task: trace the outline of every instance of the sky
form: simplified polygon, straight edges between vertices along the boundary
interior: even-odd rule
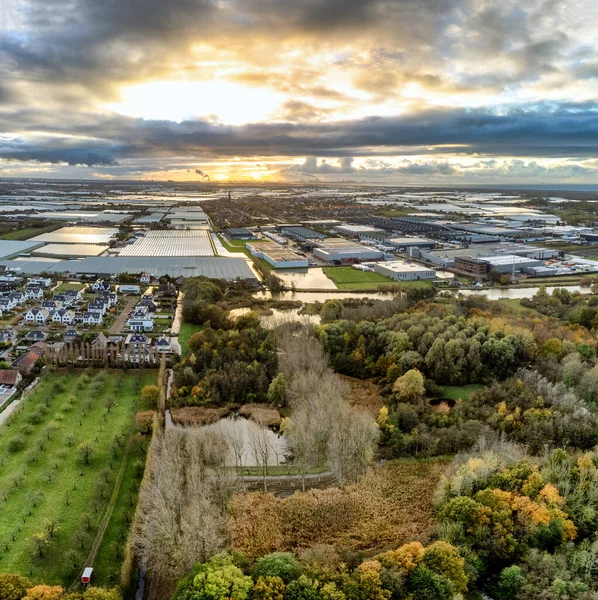
[[[598,2],[589,0],[193,0],[0,0],[0,177],[173,180],[240,182],[352,182],[397,184],[598,184]]]

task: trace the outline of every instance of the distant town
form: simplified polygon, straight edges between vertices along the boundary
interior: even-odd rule
[[[21,376],[30,373],[41,356],[60,365],[97,360],[100,352],[112,362],[155,365],[161,355],[180,355],[181,286],[186,278],[201,276],[229,281],[241,281],[269,292],[343,292],[356,295],[395,291],[401,284],[477,290],[492,287],[589,284],[598,269],[598,233],[591,209],[594,205],[580,192],[563,197],[533,192],[411,190],[354,186],[206,186],[187,190],[184,184],[119,183],[116,189],[106,184],[4,182],[0,190],[0,302],[2,358],[13,370],[3,374],[3,404],[14,392]]]

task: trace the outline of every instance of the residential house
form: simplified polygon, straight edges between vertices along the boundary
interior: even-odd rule
[[[12,343],[13,341],[16,337],[16,333],[12,330],[4,330],[0,331],[0,343]],[[0,313],[1,315],[1,310]]]
[[[140,278],[140,283],[143,284],[150,284],[151,282],[151,276],[147,273],[143,273]]]
[[[98,312],[88,312],[83,313],[82,319],[84,324],[91,325],[100,325],[102,322],[102,314]]]
[[[95,348],[99,348],[104,349],[108,346],[108,341],[106,337],[103,332],[102,333],[101,331],[92,343],[92,347]]]
[[[132,346],[137,347],[140,345],[145,344],[145,345],[149,344],[149,338],[141,333],[132,333],[128,334],[125,340],[125,346]]]
[[[70,304],[73,304],[78,301],[82,299],[82,295],[80,290],[76,290],[72,289],[74,290],[66,290],[61,294],[66,297]]]
[[[60,307],[65,307],[69,306],[71,302],[68,297],[64,294],[55,294],[52,299],[52,301],[57,302],[55,303],[60,304]]]
[[[154,313],[156,312],[158,307],[157,306],[151,299],[144,299],[138,303],[136,308],[146,308],[148,313]]]
[[[45,324],[50,316],[50,312],[44,308],[32,308],[34,309],[29,309],[25,315],[25,320],[28,322],[33,322],[39,324]]]
[[[127,324],[130,330],[135,331],[151,331],[154,326],[154,322],[153,318],[150,313],[146,310],[136,309],[128,320]]]
[[[19,371],[15,370],[3,369],[5,370],[0,370],[0,387],[5,389],[2,390],[4,395],[11,391],[10,388],[15,388],[19,384],[22,379],[22,375]]]
[[[108,306],[107,302],[101,298],[94,298],[89,304],[87,310],[89,312],[98,313],[102,316],[107,312]]]
[[[47,339],[47,335],[45,332],[37,330],[32,330],[25,335],[23,339],[27,341],[36,342],[43,342]]]
[[[5,296],[6,297],[0,297],[0,311],[11,311],[14,307],[15,306],[11,299]]]
[[[28,285],[24,292],[27,300],[42,300],[44,296],[42,288],[40,286],[36,286]]]
[[[164,336],[160,336],[155,342],[155,346],[158,353],[171,353],[172,349],[171,339]]]
[[[17,306],[23,303],[27,300],[25,293],[20,291],[16,291],[9,294],[8,297],[11,298],[14,303],[14,306]]]
[[[62,308],[62,307],[61,303],[54,300],[46,300],[41,303],[41,308],[45,309],[52,312]]]
[[[92,285],[92,289],[94,292],[98,292],[109,291],[111,286],[109,281],[108,281],[104,279],[99,279]]]
[[[58,323],[66,325],[72,324],[75,318],[75,313],[71,310],[61,309],[54,312],[52,316],[52,320],[54,323]]]
[[[28,280],[28,285],[38,286],[43,287],[50,287],[52,284],[52,279],[50,278],[46,278],[40,277],[38,278],[33,278]]]
[[[119,288],[119,292],[123,294],[140,294],[141,289],[139,285],[120,285]]]
[[[47,346],[47,344],[43,341],[38,341],[33,344],[29,349],[30,352],[34,352],[40,356],[41,356],[45,353]]]
[[[68,329],[65,333],[63,338],[66,343],[70,343],[76,341],[79,336],[78,332],[74,329]]]
[[[31,350],[19,356],[12,364],[11,367],[17,370],[22,374],[26,374],[30,373],[39,359],[41,355],[34,351]]]
[[[109,308],[116,305],[118,301],[118,298],[117,293],[113,292],[103,292],[99,298],[105,302]]]
[[[177,289],[174,284],[169,282],[169,283],[160,284],[158,288],[158,295],[165,297],[177,297]]]

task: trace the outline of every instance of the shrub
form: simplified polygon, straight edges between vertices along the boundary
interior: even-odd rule
[[[254,581],[261,577],[278,577],[286,584],[293,580],[298,578],[301,574],[301,566],[293,554],[286,552],[275,552],[261,558],[257,563],[252,573]]]
[[[0,574],[0,597],[3,600],[20,600],[23,598],[31,584],[28,579],[20,575],[4,573],[5,574]]]
[[[8,444],[8,448],[9,452],[14,453],[18,452],[18,451],[22,450],[25,444],[25,438],[21,435],[17,435],[10,439]]]

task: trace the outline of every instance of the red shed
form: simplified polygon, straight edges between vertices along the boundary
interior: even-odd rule
[[[81,579],[81,583],[85,585],[89,584],[90,583],[93,571],[93,568],[89,567],[86,567],[83,572]]]

